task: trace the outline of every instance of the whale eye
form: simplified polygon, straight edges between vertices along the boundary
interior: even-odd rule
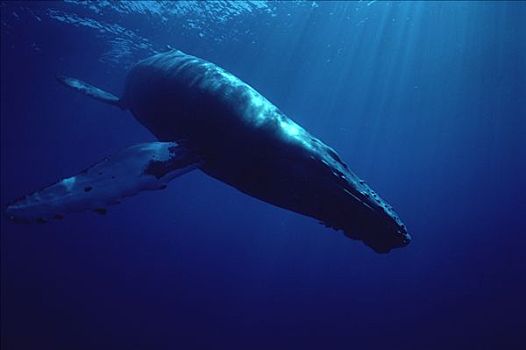
[[[89,192],[94,188],[90,186],[86,186],[84,189],[85,192]]]

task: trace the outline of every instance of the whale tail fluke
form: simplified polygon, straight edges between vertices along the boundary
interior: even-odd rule
[[[95,99],[111,105],[119,107],[124,109],[120,99],[116,96],[110,93],[96,87],[78,79],[59,75],[55,77],[62,84],[79,92]]]

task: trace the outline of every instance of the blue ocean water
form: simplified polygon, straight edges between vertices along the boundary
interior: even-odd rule
[[[92,100],[64,88],[55,81],[55,74],[72,75],[119,95],[128,69],[137,61],[172,47],[214,62],[246,81],[317,137],[336,149],[344,160],[397,210],[414,238],[410,246],[381,255],[305,217],[265,204],[196,171],[173,181],[165,191],[144,193],[110,209],[105,217],[86,212],[44,225],[16,225],[1,217],[1,346],[7,349],[520,349],[526,340],[526,260],[524,256],[526,201],[526,4],[522,2],[112,2],[1,2],[1,205],[79,170],[129,145],[154,140],[151,134],[137,123],[130,114]]]

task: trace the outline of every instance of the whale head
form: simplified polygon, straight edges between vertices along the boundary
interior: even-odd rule
[[[368,221],[367,234],[362,238],[361,238],[364,243],[378,253],[386,253],[395,248],[399,248],[407,246],[412,240],[411,236],[407,231],[406,227],[400,220],[396,214],[393,215],[384,213],[381,218],[376,220],[372,223]]]
[[[404,223],[390,205],[379,196],[368,186],[361,179],[353,188],[351,192],[355,207],[353,211],[353,217],[349,218],[350,222],[350,230],[344,230],[347,235],[352,238],[360,239],[368,246],[378,253],[386,253],[395,248],[399,248],[407,246],[410,242],[411,238]]]

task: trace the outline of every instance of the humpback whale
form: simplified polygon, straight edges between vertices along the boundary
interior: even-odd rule
[[[6,214],[13,222],[45,222],[56,219],[62,219],[65,214],[86,210],[105,213],[107,207],[141,191],[165,188],[169,181],[190,171],[197,169],[251,196],[272,204],[315,219],[328,227],[341,231],[351,239],[360,240],[378,253],[386,253],[395,248],[406,246],[412,240],[396,212],[346,165],[335,151],[293,121],[252,87],[215,64],[177,50],[171,50],[147,58],[137,63],[128,73],[121,98],[77,79],[61,76],[57,78],[61,83],[79,92],[108,104],[130,111],[138,121],[154,135],[158,141],[131,146],[72,176],[17,200],[6,207]]]

